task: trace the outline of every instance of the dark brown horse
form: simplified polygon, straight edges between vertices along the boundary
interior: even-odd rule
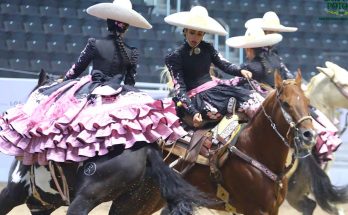
[[[301,73],[298,74],[295,80],[282,80],[279,74],[275,73],[275,83],[276,89],[270,93],[263,103],[260,109],[241,133],[235,145],[236,146],[229,145],[229,154],[227,159],[220,169],[222,180],[220,184],[229,194],[228,203],[234,206],[238,213],[242,213],[248,215],[276,215],[280,206],[284,200],[287,189],[287,181],[284,175],[287,171],[286,160],[291,148],[293,148],[296,154],[300,150],[309,150],[315,142],[315,134],[309,114],[308,107],[309,102],[301,89]],[[217,183],[211,180],[209,167],[197,164],[185,175],[185,179],[213,198],[217,199],[216,195],[217,189]],[[147,204],[142,197],[141,203],[153,208],[156,202],[156,197],[158,197],[157,211],[163,204],[159,198],[159,191],[153,190],[150,196],[152,197]],[[112,208],[115,213],[122,207],[123,202],[114,202]],[[222,210],[226,209],[226,203],[221,203],[210,207],[213,209]],[[147,213],[133,210],[131,211],[123,211],[123,214],[150,214],[154,211]]]

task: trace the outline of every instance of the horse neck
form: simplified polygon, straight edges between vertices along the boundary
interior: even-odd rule
[[[244,130],[239,139],[237,147],[243,151],[248,155],[263,164],[275,173],[281,173],[284,168],[289,149],[283,142],[276,132],[271,126],[271,123],[264,113],[261,108],[256,114],[253,119],[250,123],[248,127]],[[274,116],[280,116],[281,112],[278,108],[280,106],[276,105],[274,111],[273,108],[274,100],[266,99],[263,103],[266,113],[271,116],[272,120],[276,125],[278,131],[285,137],[288,128],[289,128],[283,116],[277,118]]]

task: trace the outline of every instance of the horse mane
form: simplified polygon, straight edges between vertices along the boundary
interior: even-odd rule
[[[42,68],[39,74],[38,73],[39,77],[37,83],[37,85],[33,88],[29,94],[30,95],[32,93],[40,87],[48,84],[57,79],[62,78],[62,77],[56,75],[52,75],[47,73]]]
[[[174,87],[173,81],[170,73],[167,67],[168,66],[164,66],[160,74],[160,83],[162,84],[166,84],[166,88],[165,90],[171,91]]]
[[[317,83],[325,78],[323,74],[320,73],[316,75],[311,78],[310,81],[307,86],[306,91],[310,91],[315,85]],[[321,80],[318,79],[322,78],[321,79]]]

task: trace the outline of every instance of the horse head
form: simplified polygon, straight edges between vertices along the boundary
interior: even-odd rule
[[[276,101],[274,105],[278,105],[277,111],[274,111],[275,116],[273,118],[278,119],[283,118],[283,122],[279,124],[285,125],[285,129],[287,126],[286,137],[282,140],[287,146],[295,149],[295,152],[299,153],[305,151],[310,151],[312,147],[315,143],[316,137],[316,133],[313,127],[312,123],[312,119],[309,113],[309,99],[305,96],[303,91],[301,88],[302,77],[301,72],[299,70],[295,79],[283,80],[278,72],[275,73],[275,88],[274,95]],[[290,144],[284,139],[289,139]]]
[[[317,67],[316,67],[318,71],[325,75],[331,81],[344,97],[346,97],[346,100],[348,100],[348,71],[334,63],[327,61],[325,64],[327,68]]]
[[[320,73],[312,77],[305,91],[306,96],[310,99],[310,104],[318,109],[333,122],[335,122],[336,116],[336,109],[340,108],[344,108],[348,109],[348,73],[346,69],[342,68],[335,64],[330,62],[325,62],[326,68],[318,67],[316,68]]]

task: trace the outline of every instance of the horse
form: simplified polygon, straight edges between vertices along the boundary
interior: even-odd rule
[[[108,154],[101,156],[96,156],[83,162],[61,163],[50,162],[48,166],[32,165],[23,165],[22,161],[15,159],[12,164],[9,172],[8,185],[0,192],[0,215],[5,215],[15,207],[21,204],[26,204],[32,214],[42,215],[49,214],[61,206],[68,206],[67,215],[85,215],[102,202],[110,201],[114,204],[129,196],[135,197],[134,190],[150,187],[158,191],[170,210],[170,214],[175,214],[180,215],[191,214],[194,206],[209,204],[212,202],[194,187],[188,183],[172,170],[163,162],[162,155],[156,143],[137,142],[133,148],[125,149],[116,145]],[[143,210],[143,205],[128,202],[121,207]],[[45,83],[45,74],[40,74],[38,85]],[[120,211],[114,211],[113,208],[109,214],[125,214]],[[151,199],[151,196],[146,195],[146,198]]]
[[[341,212],[337,209],[336,204],[348,202],[348,186],[337,187],[332,184],[324,169],[319,166],[315,158],[312,155],[307,158],[300,160],[294,174],[289,177],[289,183],[287,199],[290,205],[299,211],[306,215],[311,215],[318,203],[321,208],[331,214],[340,214]],[[348,108],[347,85],[348,87],[347,71],[337,65],[330,62],[326,62],[327,68],[316,67],[320,73],[313,77],[311,79],[305,90],[305,94],[310,100],[311,105],[317,108],[330,118],[333,123],[335,119],[335,111],[339,108]],[[312,192],[314,199],[308,197]]]
[[[197,164],[192,167],[184,176],[185,180],[196,186],[210,197],[220,200],[216,195],[218,187],[223,188],[224,192],[225,200],[218,204],[209,206],[209,208],[224,211],[232,207],[236,213],[240,213],[248,215],[259,215],[263,214],[276,215],[282,202],[284,201],[287,189],[287,180],[285,175],[290,166],[286,166],[286,160],[291,148],[294,149],[295,153],[304,150],[309,150],[315,142],[316,134],[313,128],[308,109],[309,101],[305,96],[301,88],[301,73],[298,73],[295,80],[283,80],[279,74],[275,72],[275,84],[276,88],[269,94],[263,102],[261,107],[240,133],[234,146],[230,141],[228,144],[227,157],[223,164],[219,169],[221,180],[219,185],[214,181],[211,180],[211,172],[208,166]],[[114,210],[116,210],[123,205],[115,203]],[[153,196],[158,196],[158,191],[152,189]],[[164,204],[159,199],[157,208]],[[149,213],[142,213],[150,215],[153,211]],[[155,203],[153,198],[151,202]]]
[[[335,122],[337,108],[341,108],[348,109],[348,71],[345,69],[335,64],[330,62],[326,62],[326,68],[317,67],[317,69],[320,73],[312,77],[310,81],[305,90],[305,94],[310,100],[311,105],[318,109],[333,122]]]

